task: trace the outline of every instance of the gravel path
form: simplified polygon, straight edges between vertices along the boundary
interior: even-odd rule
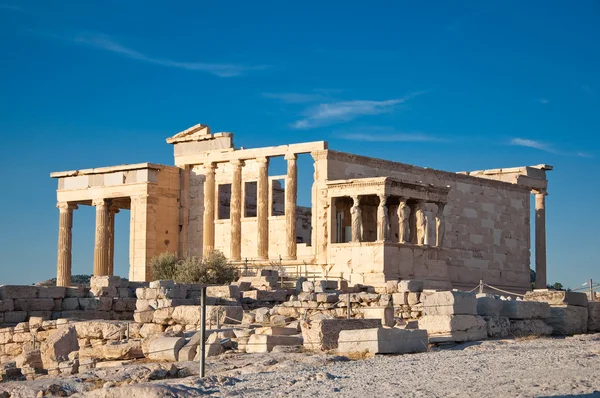
[[[446,349],[437,349],[427,353],[397,356],[378,356],[368,359],[351,361],[344,357],[321,354],[296,353],[230,354],[210,358],[207,364],[207,378],[202,379],[197,376],[198,363],[176,363],[176,368],[194,376],[120,386],[123,382],[138,379],[157,367],[174,368],[173,364],[135,364],[114,368],[108,368],[58,379],[46,375],[35,381],[0,383],[0,398],[3,391],[11,392],[11,398],[33,397],[53,383],[58,383],[66,390],[79,393],[73,397],[122,398],[196,397],[203,396],[228,397],[372,397],[383,398],[389,396],[418,397],[522,397],[575,396],[600,398],[600,334],[562,338],[544,338],[524,340],[495,340],[460,345]],[[98,389],[105,381],[119,387]]]
[[[600,334],[578,336],[561,339],[505,340],[482,342],[429,353],[399,356],[378,356],[371,359],[347,362],[335,362],[330,365],[318,367],[297,365],[292,367],[285,363],[259,374],[230,375],[242,380],[233,385],[221,387],[225,396],[259,397],[264,395],[301,397],[318,396],[370,397],[377,396],[433,397],[524,397],[574,395],[590,394],[589,396],[600,397]]]

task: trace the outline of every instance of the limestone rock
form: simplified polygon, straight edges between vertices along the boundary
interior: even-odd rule
[[[493,338],[505,338],[509,336],[511,331],[510,326],[510,321],[507,317],[495,316],[485,316],[482,318],[486,321],[488,337]]]
[[[512,336],[517,337],[521,337],[533,335],[536,336],[547,336],[552,334],[553,328],[540,319],[527,319],[523,320],[510,320],[510,332]]]
[[[29,286],[7,285],[2,285],[0,288],[0,300],[13,299],[33,299],[38,297],[38,292],[39,288],[35,286]]]
[[[31,367],[35,369],[43,369],[43,364],[40,350],[35,349],[35,350],[26,351],[22,353],[15,358],[16,366],[20,368],[27,366]]]
[[[587,295],[583,293],[564,291],[556,291],[548,289],[538,289],[526,293],[524,300],[529,301],[545,302],[551,305],[567,305],[584,307],[588,307],[588,300]]]
[[[582,334],[587,332],[588,320],[588,310],[586,307],[574,306],[569,305],[567,306],[552,306],[550,309],[550,316],[545,320],[547,324],[553,327],[553,334],[562,336],[567,335]]]
[[[436,292],[426,296],[424,300],[424,309],[425,315],[477,315],[477,300],[475,294],[473,293],[450,291],[444,291],[442,292]]]
[[[395,322],[394,317],[394,311],[393,307],[389,306],[388,307],[382,308],[372,307],[374,308],[366,307],[361,309],[364,319],[373,319],[380,320],[384,326],[393,327]]]
[[[590,301],[588,305],[588,333],[600,332],[600,301]]]
[[[420,280],[402,280],[398,282],[397,291],[400,292],[423,292],[424,282]]]
[[[483,295],[481,298],[478,294],[477,299],[477,314],[481,316],[492,317],[499,316],[503,306],[503,301],[487,295]]]
[[[502,309],[499,315],[507,317],[510,319],[542,319],[550,317],[550,308],[549,304],[542,302],[538,302],[515,300],[504,300],[503,303]]]
[[[414,353],[427,351],[429,342],[426,330],[407,330],[395,328],[373,328],[371,329],[347,330],[340,331],[338,342],[338,352],[341,353],[397,354]]]
[[[441,342],[452,341],[456,342],[484,340],[488,335],[486,322],[480,316],[468,315],[427,315],[418,320],[419,329],[426,329],[430,342]]]
[[[237,299],[241,298],[241,293],[239,287],[235,285],[227,285],[225,286],[212,286],[206,287],[206,292],[207,296],[211,297],[224,298],[232,298]]]
[[[46,340],[42,344],[40,349],[44,365],[51,362],[59,362],[68,360],[68,356],[71,352],[79,350],[79,344],[77,338],[77,333],[75,327],[71,326],[60,326],[57,330],[50,334]]]
[[[340,331],[347,330],[368,329],[379,328],[383,327],[380,319],[325,319],[310,322],[302,321],[301,326],[304,347],[310,350],[325,351],[337,348]]]
[[[246,352],[251,353],[258,353],[271,352],[274,347],[280,345],[289,346],[298,345],[302,345],[302,338],[298,336],[279,336],[259,335],[253,334],[255,335],[251,335],[246,346]]]
[[[178,354],[180,350],[185,344],[185,338],[181,337],[158,337],[160,338],[153,339],[149,346],[149,350],[147,357],[152,360],[161,361],[169,361],[176,362],[178,359]]]

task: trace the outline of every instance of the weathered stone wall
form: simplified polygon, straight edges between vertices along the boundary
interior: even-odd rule
[[[529,286],[530,240],[530,194],[527,189],[511,184],[388,161],[332,151],[324,151],[323,157],[327,159],[327,179],[332,180],[384,176],[388,176],[412,182],[419,182],[441,186],[449,186],[448,203],[444,211],[446,226],[442,252],[433,256],[426,251],[439,249],[425,249],[415,254],[414,249],[398,244],[396,249],[386,247],[386,273],[392,268],[398,269],[393,275],[410,275],[432,264],[437,273],[445,274],[454,287],[472,287],[482,279],[491,284],[520,290]],[[442,265],[437,260],[442,260],[446,265],[446,271],[437,268]]]

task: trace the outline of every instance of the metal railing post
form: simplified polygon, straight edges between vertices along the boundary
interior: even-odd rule
[[[204,285],[201,290],[201,312],[202,310],[201,317],[200,344],[200,377],[205,377],[205,348],[206,326],[206,288]]]

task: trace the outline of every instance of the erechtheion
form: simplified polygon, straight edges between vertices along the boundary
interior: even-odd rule
[[[162,252],[171,251],[183,256],[201,256],[215,249],[221,251],[236,264],[270,265],[273,261],[290,266],[299,264],[313,272],[343,276],[353,284],[380,286],[390,280],[415,278],[424,280],[426,288],[473,288],[480,280],[513,291],[527,290],[530,280],[530,193],[535,195],[535,236],[537,284],[546,286],[545,207],[547,165],[455,173],[430,169],[330,150],[324,141],[250,149],[234,149],[232,133],[211,133],[208,126],[198,124],[166,140],[174,146],[175,166],[146,163],[51,173],[58,181],[59,235],[57,277],[59,286],[70,285],[73,214],[80,205],[91,205],[96,207],[94,275],[113,275],[114,221],[121,209],[130,209],[130,281],[150,280],[149,259]],[[298,155],[309,154],[315,162],[311,209],[298,206]],[[283,157],[287,163],[287,174],[277,176],[269,175],[269,162],[276,157]]]

